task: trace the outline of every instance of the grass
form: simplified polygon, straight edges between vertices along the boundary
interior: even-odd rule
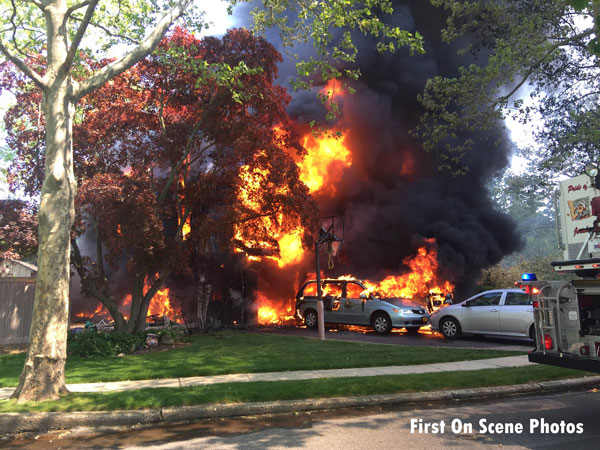
[[[393,365],[415,365],[444,362],[482,359],[523,354],[522,352],[489,350],[459,349],[439,347],[412,347],[336,341],[320,341],[315,339],[241,332],[237,331],[225,331],[209,335],[195,336],[190,345],[168,351],[128,355],[121,357],[84,358],[68,357],[65,373],[67,383],[83,383],[215,375],[241,373],[369,367]],[[0,355],[0,387],[16,387],[25,359],[25,353]]]
[[[86,411],[141,409],[216,403],[227,403],[250,402],[367,395],[483,387],[518,384],[584,376],[589,374],[584,372],[556,367],[535,365],[524,367],[392,376],[379,376],[359,378],[348,378],[269,382],[233,383],[183,388],[159,388],[101,394],[97,393],[71,393],[59,400],[34,403],[16,404],[15,400],[0,401],[0,413],[15,412]]]

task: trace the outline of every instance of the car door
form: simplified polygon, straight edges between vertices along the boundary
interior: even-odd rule
[[[366,307],[367,301],[373,301],[365,298],[361,298],[360,294],[366,289],[356,282],[348,281],[346,285],[346,291],[344,296],[340,300],[340,312],[342,313],[345,323],[359,325],[368,325],[368,318],[365,320]]]
[[[500,304],[503,294],[502,290],[497,292],[490,292],[484,293],[464,303],[461,312],[461,327],[464,332],[481,333],[500,333]]]
[[[500,307],[500,325],[502,334],[525,336],[529,336],[529,328],[533,320],[533,307],[529,297],[525,292],[507,292],[503,303]]]
[[[343,291],[343,283],[336,281],[325,281],[322,285],[322,292],[324,311],[324,321],[331,323],[348,323],[341,307],[340,308]]]

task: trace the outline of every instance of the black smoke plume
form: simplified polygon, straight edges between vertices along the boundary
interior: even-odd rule
[[[466,157],[470,172],[458,177],[438,171],[436,159],[424,151],[410,133],[417,124],[422,111],[416,97],[423,89],[427,79],[436,75],[456,76],[460,65],[476,62],[456,55],[457,47],[443,43],[440,36],[446,17],[444,11],[431,5],[427,0],[394,1],[393,24],[423,34],[426,44],[426,54],[410,56],[407,50],[383,55],[375,51],[374,41],[364,38],[359,41],[359,65],[362,75],[356,94],[344,97],[341,103],[343,114],[332,126],[346,133],[353,160],[352,167],[345,171],[333,198],[323,194],[318,198],[323,216],[339,214],[345,218],[345,237],[337,269],[339,273],[351,273],[356,276],[377,279],[406,272],[403,261],[425,243],[425,238],[436,238],[441,275],[456,284],[459,294],[469,291],[482,270],[523,246],[512,218],[494,209],[486,184],[491,177],[508,167],[512,146],[500,123],[493,133],[465,136],[477,140],[474,149]],[[324,120],[324,109],[313,93],[295,93],[288,112],[302,124],[315,119]],[[280,69],[280,78],[284,83],[295,71],[294,61],[286,59]],[[277,45],[277,37],[272,35],[268,39]],[[310,48],[299,50],[309,55]]]

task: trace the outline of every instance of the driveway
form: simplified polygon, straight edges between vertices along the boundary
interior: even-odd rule
[[[368,342],[381,344],[415,346],[429,346],[453,348],[469,348],[523,351],[530,351],[534,345],[528,340],[496,338],[475,336],[470,336],[457,340],[447,340],[436,332],[431,331],[428,327],[424,327],[415,335],[409,334],[402,329],[394,330],[388,335],[383,336],[376,333],[371,329],[367,328],[341,326],[337,327],[326,327],[325,339],[331,339],[360,342]],[[261,333],[318,338],[318,331],[303,327],[285,326],[274,326],[259,326],[254,331]]]

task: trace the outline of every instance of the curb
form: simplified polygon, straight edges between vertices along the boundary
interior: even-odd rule
[[[219,418],[240,416],[340,409],[381,405],[395,405],[445,401],[456,401],[553,392],[594,386],[600,383],[600,376],[514,385],[444,391],[376,395],[355,397],[342,397],[265,402],[226,404],[216,404],[174,407],[129,411],[52,412],[42,413],[0,413],[0,435],[4,436],[24,432],[43,432],[59,429],[69,429],[79,427],[104,427],[128,425],[155,424],[212,418]]]

